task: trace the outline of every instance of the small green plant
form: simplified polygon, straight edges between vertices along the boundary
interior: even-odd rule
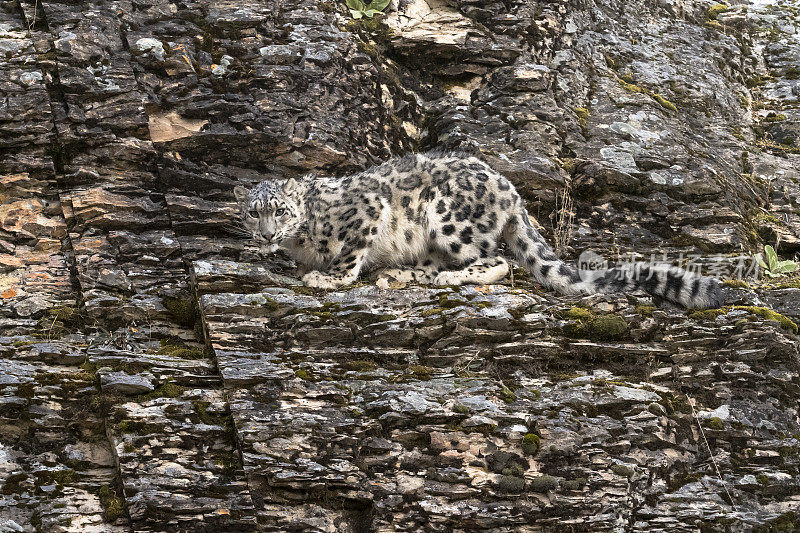
[[[757,262],[767,275],[773,278],[779,277],[797,270],[799,264],[792,260],[780,261],[773,247],[769,245],[765,245],[764,248],[766,256],[766,262],[760,253],[755,256]]]
[[[356,19],[361,19],[362,17],[371,18],[377,14],[382,14],[382,11],[387,7],[391,0],[373,0],[369,4],[365,4],[362,0],[346,0],[347,5],[353,18]]]

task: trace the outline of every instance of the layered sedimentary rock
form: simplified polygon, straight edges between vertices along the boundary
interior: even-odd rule
[[[513,180],[564,258],[591,249],[609,259],[622,252],[690,261],[723,278],[735,278],[765,243],[788,259],[800,249],[798,2],[725,5],[700,2],[393,1],[383,16],[355,21],[342,1],[58,3],[34,1],[0,3],[0,529],[31,531],[358,531],[484,529],[682,531],[797,527],[800,443],[797,278],[728,283],[725,308],[694,313],[634,295],[564,298],[531,285],[520,270],[506,284],[456,289],[402,286],[384,292],[367,282],[328,294],[303,289],[285,257],[262,258],[237,231],[233,186],[312,172],[343,174],[409,151],[436,148],[475,152]]]

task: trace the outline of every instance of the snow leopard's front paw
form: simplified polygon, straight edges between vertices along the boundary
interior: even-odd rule
[[[324,274],[315,270],[305,274],[302,278],[302,282],[308,287],[326,290],[333,290],[344,284],[343,280],[336,278],[336,277]]]
[[[444,271],[437,274],[433,281],[433,284],[439,286],[455,286],[463,284],[464,282],[463,276],[458,272],[454,271]]]

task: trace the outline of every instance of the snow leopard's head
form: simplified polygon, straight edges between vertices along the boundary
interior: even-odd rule
[[[255,241],[268,251],[274,251],[284,241],[298,235],[305,220],[298,183],[293,179],[278,181],[262,181],[250,190],[241,186],[234,187],[234,193],[240,208],[241,216],[244,226],[252,235]]]

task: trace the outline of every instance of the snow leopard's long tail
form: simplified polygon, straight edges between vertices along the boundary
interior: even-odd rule
[[[719,281],[710,277],[695,275],[677,267],[639,263],[621,268],[617,267],[603,270],[581,270],[560,260],[533,225],[523,205],[516,214],[511,217],[504,230],[504,241],[516,259],[529,270],[536,281],[563,294],[586,294],[624,292],[641,289],[650,294],[664,298],[690,308],[720,308],[723,299]]]

